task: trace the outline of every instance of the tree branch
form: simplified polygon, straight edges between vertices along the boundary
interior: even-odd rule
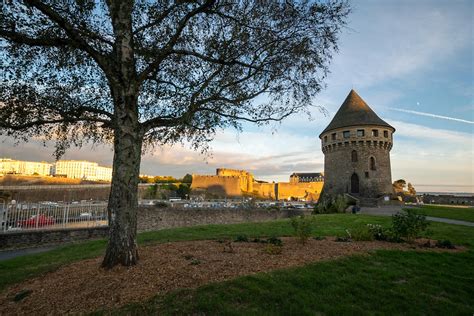
[[[60,47],[71,45],[73,42],[68,39],[64,38],[33,38],[21,33],[9,31],[8,30],[0,29],[0,37],[6,38],[9,40],[19,44],[23,44],[31,46]]]
[[[41,12],[48,17],[64,30],[70,39],[74,42],[76,47],[82,49],[92,57],[104,71],[108,69],[110,65],[107,59],[101,54],[89,45],[83,38],[79,36],[80,32],[77,29],[51,8],[51,6],[45,4],[38,0],[25,0],[26,3],[36,8]]]
[[[161,50],[156,59],[151,63],[140,73],[138,77],[140,82],[144,81],[153,70],[158,67],[163,60],[168,56],[177,42],[188,22],[191,18],[200,13],[204,12],[214,4],[217,0],[206,0],[204,3],[193,10],[187,13],[180,21],[177,26],[175,34],[171,38],[168,42]]]

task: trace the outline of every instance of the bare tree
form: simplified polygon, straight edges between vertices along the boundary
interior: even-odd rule
[[[197,149],[204,148],[218,129],[231,126],[240,129],[242,120],[259,124],[280,120],[308,108],[313,97],[321,90],[329,62],[337,48],[337,37],[350,10],[345,0],[311,1],[225,1],[209,0],[187,1],[109,0],[105,1],[79,0],[71,1],[17,0],[2,3],[0,17],[1,68],[0,97],[0,133],[25,141],[36,134],[56,141],[56,154],[59,158],[70,145],[80,146],[85,142],[112,142],[114,149],[112,188],[109,199],[110,236],[103,266],[112,267],[117,264],[132,265],[138,261],[136,231],[137,190],[142,149],[151,144],[162,145],[187,140]]]

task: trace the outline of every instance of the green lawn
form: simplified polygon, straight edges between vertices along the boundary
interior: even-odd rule
[[[474,222],[474,207],[467,208],[453,207],[446,206],[424,205],[425,206],[414,208],[409,208],[417,212],[415,213],[423,214],[427,216],[446,218],[465,221]]]
[[[279,314],[283,315],[326,314],[471,314],[474,310],[474,228],[440,223],[431,223],[427,234],[434,239],[447,239],[470,248],[467,253],[449,254],[389,251],[378,251],[372,256],[355,256],[333,261],[315,263],[304,267],[265,273],[209,285],[193,290],[180,290],[138,305],[128,306],[118,311],[106,311],[111,313],[136,314],[223,314],[234,315],[243,314],[258,315]],[[55,269],[63,264],[104,254],[105,240],[99,240],[64,247],[44,253],[26,256],[0,262],[0,288]],[[171,241],[233,238],[242,233],[250,237],[277,236],[287,236],[293,233],[288,219],[262,223],[250,223],[230,225],[213,225],[148,232],[139,234],[140,245]],[[313,235],[344,235],[346,230],[372,223],[389,227],[391,218],[365,215],[333,214],[315,216]]]
[[[474,264],[474,251],[458,254],[445,254],[387,251],[378,251],[372,256],[355,256],[343,259],[316,263],[302,267],[243,277],[230,281],[212,284],[193,290],[180,290],[164,296],[159,296],[145,303],[130,305],[119,310],[105,312],[109,314],[144,315],[308,315],[471,315],[474,310]]]

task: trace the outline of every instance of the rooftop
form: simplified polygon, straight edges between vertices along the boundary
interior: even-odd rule
[[[393,127],[380,118],[358,94],[352,89],[339,109],[330,123],[320,135],[320,136],[328,131],[344,127],[366,125],[372,125],[389,127],[395,130]]]

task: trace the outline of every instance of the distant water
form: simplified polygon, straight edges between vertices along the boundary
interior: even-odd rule
[[[474,196],[474,193],[462,192],[417,192],[417,194],[421,195],[425,194],[434,195],[444,195],[461,196]]]

